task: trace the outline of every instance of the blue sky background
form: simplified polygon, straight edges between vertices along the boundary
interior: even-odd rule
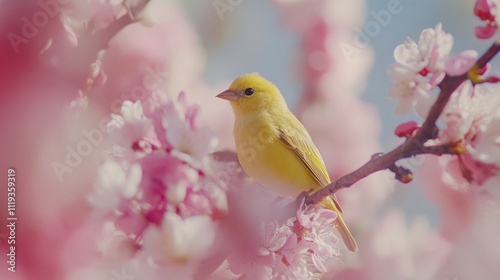
[[[294,108],[302,89],[300,84],[294,80],[297,65],[295,57],[299,50],[297,34],[286,27],[282,22],[282,13],[269,1],[260,0],[254,1],[244,0],[231,11],[225,12],[223,21],[217,15],[212,0],[201,3],[196,0],[187,0],[184,4],[202,39],[207,61],[205,77],[208,82],[214,84],[229,81],[242,74],[257,71],[277,84],[285,96],[290,107]],[[414,114],[403,117],[396,117],[393,113],[396,103],[385,100],[391,83],[386,73],[389,66],[393,61],[393,49],[408,36],[417,41],[422,29],[435,27],[438,22],[442,22],[444,30],[454,36],[455,42],[452,53],[456,54],[466,49],[475,49],[481,54],[492,42],[477,40],[474,35],[474,27],[480,22],[473,14],[474,0],[443,0],[439,1],[425,0],[401,0],[400,4],[403,9],[399,14],[393,15],[389,24],[381,29],[380,33],[371,39],[370,44],[374,51],[375,58],[373,66],[366,81],[366,89],[361,93],[363,99],[377,107],[382,124],[380,142],[382,151],[387,151],[401,141],[395,138],[392,132],[396,125],[407,120],[419,120]],[[435,208],[425,200],[420,192],[417,180],[408,186],[397,187],[392,201],[406,212],[409,217],[422,214],[427,216],[434,224],[436,221]],[[365,13],[365,23],[374,19],[370,12],[386,9],[389,0],[368,1]]]

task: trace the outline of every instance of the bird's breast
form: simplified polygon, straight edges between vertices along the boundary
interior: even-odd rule
[[[316,188],[317,183],[293,151],[282,142],[279,137],[279,131],[273,124],[272,120],[266,119],[266,116],[256,116],[249,118],[237,119],[235,123],[234,134],[238,158],[242,167],[247,174],[264,186],[276,192],[282,196],[293,196],[297,195],[303,191]]]

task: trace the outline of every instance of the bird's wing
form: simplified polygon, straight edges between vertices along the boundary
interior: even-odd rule
[[[286,120],[283,122],[276,122],[279,123],[286,123],[288,126],[279,126],[278,128],[280,141],[293,151],[321,187],[328,185],[331,181],[330,180],[323,160],[319,152],[312,141],[310,136],[304,126],[290,113],[289,118],[294,118],[291,120]],[[334,195],[332,196],[334,202],[340,212],[343,212]]]

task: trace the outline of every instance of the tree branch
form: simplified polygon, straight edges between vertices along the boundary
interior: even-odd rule
[[[421,154],[432,154],[436,155],[449,154],[457,154],[461,153],[453,149],[454,144],[450,144],[435,146],[425,146],[424,144],[429,140],[436,138],[438,130],[436,122],[449,100],[451,95],[462,83],[468,79],[468,73],[458,76],[452,76],[446,75],[441,83],[438,85],[441,90],[436,101],[432,106],[427,117],[422,126],[414,135],[410,137],[403,143],[388,153],[382,154],[383,153],[376,154],[366,163],[356,170],[339,178],[313,194],[303,193],[297,199],[298,204],[303,198],[306,205],[316,204],[325,198],[344,188],[348,188],[360,180],[375,172],[386,169],[389,169],[395,173],[396,177],[401,176],[401,172],[405,174],[412,173],[404,168],[399,168],[395,165],[398,160]],[[500,50],[500,44],[493,44],[477,61],[474,66],[478,69],[483,68]]]

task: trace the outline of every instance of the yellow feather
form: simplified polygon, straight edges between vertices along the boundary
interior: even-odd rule
[[[270,188],[283,196],[296,196],[304,191],[316,190],[330,183],[329,177],[323,160],[306,129],[289,110],[284,99],[279,90],[275,85],[256,73],[251,73],[239,77],[231,85],[228,90],[217,96],[230,101],[235,113],[234,135],[237,153],[240,163],[246,173],[264,186]],[[322,202],[323,206],[337,212],[338,216],[334,223],[349,251],[357,251],[357,246],[341,215],[341,209],[335,197],[335,195],[327,198]]]

